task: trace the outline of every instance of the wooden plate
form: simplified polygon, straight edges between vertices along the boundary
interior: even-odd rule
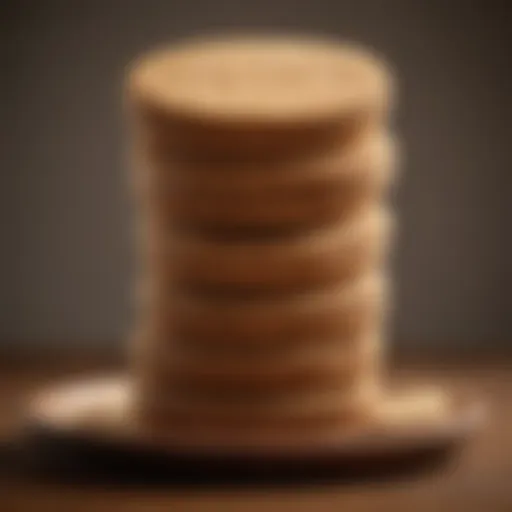
[[[276,483],[332,479],[355,481],[378,479],[415,474],[419,471],[437,468],[458,452],[482,424],[485,414],[480,403],[453,397],[442,414],[421,413],[421,409],[409,415],[379,416],[372,425],[321,440],[313,439],[309,442],[251,446],[188,445],[167,439],[165,442],[134,428],[134,422],[129,420],[132,392],[130,380],[122,375],[63,384],[38,393],[30,403],[28,410],[27,439],[38,461],[48,468],[70,474],[118,477],[146,481],[164,480],[168,482],[187,483],[191,482],[212,483],[261,482]],[[426,391],[411,392],[389,394],[389,405],[416,402]]]

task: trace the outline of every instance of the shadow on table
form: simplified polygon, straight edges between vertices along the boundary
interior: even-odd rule
[[[222,489],[245,488],[292,488],[323,485],[362,485],[383,484],[423,477],[442,470],[458,448],[446,449],[427,449],[410,454],[396,454],[383,457],[374,456],[351,458],[344,455],[342,460],[334,454],[315,459],[289,460],[267,458],[219,457],[180,455],[157,456],[143,452],[81,442],[75,438],[67,439],[61,435],[54,437],[48,432],[39,430],[30,433],[21,443],[0,446],[0,477],[40,483],[87,486],[145,488],[163,487],[168,488]]]

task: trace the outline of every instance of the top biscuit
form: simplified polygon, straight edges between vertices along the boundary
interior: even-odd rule
[[[359,110],[369,111],[387,108],[391,91],[391,79],[387,67],[371,53],[351,45],[320,39],[273,37],[242,37],[191,41],[151,53],[138,60],[131,69],[128,81],[129,94],[138,101],[171,115],[192,119],[224,122],[261,123],[282,123],[320,122],[338,120]]]

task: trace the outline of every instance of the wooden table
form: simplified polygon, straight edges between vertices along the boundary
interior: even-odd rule
[[[0,512],[7,512],[81,512],[117,512],[162,511],[193,512],[200,511],[231,512],[259,511],[268,512],[336,511],[375,512],[379,511],[408,512],[434,511],[465,512],[477,511],[492,512],[512,512],[512,360],[504,358],[492,362],[473,359],[468,362],[400,366],[393,373],[394,380],[405,382],[431,380],[445,384],[456,390],[472,393],[483,398],[489,406],[490,419],[483,433],[469,445],[458,460],[436,474],[414,479],[369,485],[340,485],[308,486],[251,490],[218,490],[191,488],[185,489],[108,487],[104,485],[72,485],[56,482],[50,483],[16,470],[15,460],[6,458],[0,466]],[[0,428],[6,449],[10,446],[9,441],[19,430],[19,411],[25,395],[45,384],[74,376],[84,376],[115,367],[82,362],[71,363],[62,358],[60,364],[29,364],[15,363],[0,365]]]

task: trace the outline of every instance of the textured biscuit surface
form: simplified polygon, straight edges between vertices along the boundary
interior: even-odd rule
[[[245,37],[189,42],[169,50],[156,51],[136,64],[131,74],[130,89],[133,95],[164,110],[170,114],[199,118],[209,118],[242,122],[296,122],[341,117],[357,109],[370,110],[378,109],[388,101],[391,86],[389,72],[372,54],[352,46],[326,40],[277,37]]]

